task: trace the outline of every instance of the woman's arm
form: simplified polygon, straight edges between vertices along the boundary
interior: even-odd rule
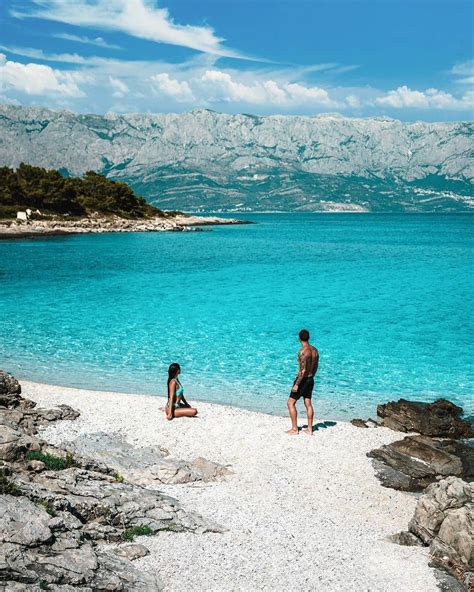
[[[168,386],[168,395],[167,418],[168,420],[172,420],[174,416],[174,404],[176,397],[176,380],[172,379]]]
[[[181,395],[181,401],[182,405],[180,406],[188,408],[192,406],[186,401],[186,400],[184,396],[185,395]]]

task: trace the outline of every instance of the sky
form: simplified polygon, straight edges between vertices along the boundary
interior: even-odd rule
[[[0,103],[44,106],[86,113],[127,112],[182,112],[202,108],[231,113],[313,115],[328,112],[354,117],[388,117],[409,121],[473,120],[474,110],[474,64],[473,31],[474,0],[0,0]]]

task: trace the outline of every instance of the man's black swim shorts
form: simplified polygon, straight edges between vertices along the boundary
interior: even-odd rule
[[[292,391],[289,397],[297,401],[302,397],[311,399],[314,385],[314,377],[304,377],[301,381],[296,392]]]

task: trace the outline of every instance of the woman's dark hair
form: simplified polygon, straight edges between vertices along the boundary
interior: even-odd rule
[[[178,373],[181,369],[179,364],[177,363],[173,363],[169,366],[168,371],[168,382],[167,380],[168,387],[171,380],[176,378],[176,377]]]

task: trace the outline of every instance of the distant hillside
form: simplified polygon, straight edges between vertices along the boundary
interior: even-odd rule
[[[474,124],[469,122],[424,123],[406,123],[384,118],[352,119],[330,114],[314,117],[229,115],[200,110],[182,114],[83,115],[40,108],[4,106],[0,108],[0,165],[17,166],[23,161],[33,165],[58,169],[70,175],[80,175],[90,170],[130,184],[135,191],[160,207],[199,210],[390,211],[472,211],[474,207]]]
[[[6,167],[0,167],[0,218],[16,217],[16,211],[25,209],[40,210],[42,215],[63,215],[82,216],[91,214],[96,212],[103,215],[116,215],[126,218],[147,218],[152,216],[163,215],[162,211],[150,205],[143,198],[139,197],[124,183],[114,182],[92,171],[87,172],[82,178],[66,178],[55,170],[49,170],[29,165],[21,164],[16,170]]]

